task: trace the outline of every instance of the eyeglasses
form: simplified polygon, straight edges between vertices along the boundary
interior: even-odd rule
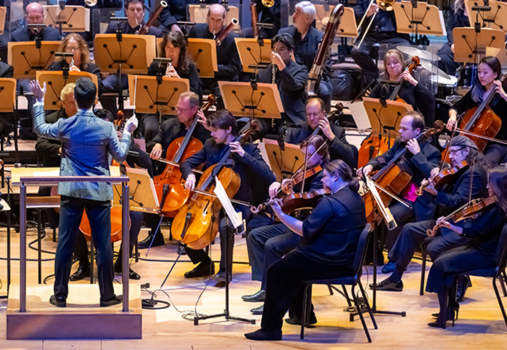
[[[451,150],[449,151],[449,155],[454,155],[458,152],[464,149],[466,147],[460,147],[462,148]]]
[[[193,109],[191,108],[180,108],[176,106],[175,109],[177,113],[185,113],[187,111]]]
[[[78,47],[68,47],[70,46],[66,47],[66,50],[71,51],[77,51],[81,49]]]

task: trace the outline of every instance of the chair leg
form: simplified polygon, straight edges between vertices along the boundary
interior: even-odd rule
[[[328,288],[330,295],[334,295],[334,293],[331,285],[330,284],[326,285],[328,286]]]
[[[356,286],[352,286],[352,290],[351,291],[354,301],[354,303],[360,318],[369,343],[373,342],[372,341],[367,327],[361,310],[360,306],[358,302],[357,297],[354,290]]]
[[[499,278],[501,285],[504,298],[505,297],[507,297],[507,292],[505,284],[507,281],[507,277],[505,271],[505,270],[501,272],[500,280]]]
[[[312,286],[313,285],[309,284],[304,287],[303,302],[302,314],[301,323],[300,339],[304,339],[304,329],[308,322],[308,317],[309,311],[308,313],[309,305],[309,298],[311,301],[311,288]]]
[[[372,311],[366,296],[366,294],[363,287],[361,282],[359,280],[358,283],[359,287],[364,299],[365,303],[366,306],[371,319],[375,329],[378,329],[378,327]]]
[[[423,244],[422,249],[422,266],[421,277],[420,290],[420,294],[421,296],[424,295],[424,287],[425,277],[426,259],[426,251],[427,245],[425,244]]]
[[[342,285],[343,292],[347,302],[348,306],[351,307],[352,305],[350,301],[350,299],[345,285]]]
[[[507,316],[502,302],[500,294],[496,285],[496,278],[497,277],[493,278],[493,286],[501,311],[506,325],[507,327]]]

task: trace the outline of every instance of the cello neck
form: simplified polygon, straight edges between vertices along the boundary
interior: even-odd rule
[[[178,150],[172,160],[173,163],[179,163],[183,154],[184,153],[189,142],[192,137],[198,121],[198,116],[196,115],[192,123],[189,128],[187,133],[182,142]]]

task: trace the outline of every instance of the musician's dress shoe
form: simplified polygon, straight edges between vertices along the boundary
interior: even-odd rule
[[[260,289],[257,293],[250,295],[246,295],[242,296],[242,299],[247,302],[264,302],[265,300],[265,290]]]
[[[213,262],[209,261],[210,262],[202,262],[197,265],[194,269],[185,273],[184,276],[186,278],[194,278],[212,275],[215,273],[215,268]]]
[[[81,280],[85,278],[90,277],[90,268],[89,266],[85,268],[84,267],[80,265],[74,274],[71,275],[69,279],[72,282]]]
[[[250,310],[253,315],[262,315],[263,313],[263,308],[264,304],[256,308],[254,308]]]
[[[115,295],[114,297],[108,300],[104,301],[101,300],[100,303],[100,307],[107,307],[115,305],[122,303],[123,299],[123,295]]]
[[[269,333],[263,330],[264,329],[260,329],[254,332],[244,334],[247,339],[261,341],[275,341],[282,340],[282,336],[281,332],[275,334],[273,333]]]
[[[382,281],[376,284],[376,290],[380,291],[397,291],[401,292],[403,289],[403,283],[401,280],[397,282],[395,282],[391,281],[388,277]],[[373,283],[369,285],[370,289],[373,289]]]
[[[50,298],[50,304],[54,305],[57,307],[66,307],[66,298],[62,296],[58,296],[52,295]]]
[[[138,249],[148,249],[151,243],[151,248],[152,247],[161,246],[165,244],[163,235],[159,231],[156,235],[152,245],[151,242],[153,238],[153,234],[149,234],[145,239],[139,242],[138,243]]]
[[[136,280],[140,280],[140,275],[138,274],[130,268],[129,269],[129,279]],[[115,263],[114,268],[114,272],[117,274],[122,274],[122,267],[119,265]]]

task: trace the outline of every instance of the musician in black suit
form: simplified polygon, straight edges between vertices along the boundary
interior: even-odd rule
[[[104,34],[115,34],[118,29],[124,34],[137,34],[144,22],[144,18],[146,7],[143,0],[125,0],[124,7],[127,21],[112,21],[111,20]],[[117,74],[113,74],[103,73],[104,78],[102,81],[102,93],[118,93],[118,79]],[[102,107],[110,111],[115,115],[117,111],[116,97],[102,97],[101,100]],[[164,32],[153,26],[149,28],[147,35],[153,35],[160,38]],[[121,75],[121,87],[123,90],[128,89],[128,78],[126,74]]]
[[[366,29],[371,20],[373,15],[377,13],[371,26],[360,47],[354,46],[351,53],[353,59],[361,68],[367,84],[377,77],[378,70],[372,57],[374,50],[374,45],[377,41],[381,44],[387,44],[390,48],[394,48],[398,46],[410,46],[409,35],[397,33],[397,29],[394,11],[383,11],[374,1],[371,5],[367,13],[367,10],[372,0],[358,0],[354,8],[354,12],[358,25],[366,12],[366,17],[362,25],[359,37],[355,44],[358,45],[365,32]],[[375,28],[378,28],[378,33],[375,32]]]
[[[257,81],[263,83],[273,83],[277,85],[284,110],[281,120],[276,120],[277,127],[284,122],[288,122],[292,124],[303,124],[306,120],[306,115],[305,106],[307,98],[307,94],[306,90],[308,77],[308,71],[306,66],[296,63],[290,58],[294,53],[294,43],[293,39],[290,35],[286,34],[278,34],[272,39],[271,46],[273,51],[271,55],[271,64],[264,69],[258,71],[257,76]],[[273,70],[275,74],[273,77]]]
[[[314,5],[309,1],[303,1],[296,4],[293,16],[293,26],[280,29],[279,34],[286,33],[293,37],[295,45],[294,52],[297,63],[306,66],[309,72],[310,72],[321,41],[323,37],[323,33],[312,26],[316,15],[316,10]],[[332,94],[332,87],[330,79],[331,67],[331,62],[329,58],[325,64],[324,72],[322,74],[322,79],[319,86],[317,95],[325,102],[325,110],[329,113],[331,104]]]
[[[218,81],[238,81],[238,75],[242,70],[242,66],[235,42],[233,33],[229,33],[221,42],[220,46],[217,46],[217,62],[218,70],[215,74],[215,78],[201,78],[200,83],[203,90],[211,90],[211,93],[214,94],[217,100],[217,109],[224,109],[224,104],[221,95],[220,89],[218,85]],[[216,40],[221,35],[225,29],[225,25],[229,25],[225,22],[226,14],[226,10],[221,4],[215,4],[210,6],[207,16],[207,23],[197,23],[191,29],[188,36],[191,38],[212,39]]]
[[[306,122],[299,128],[286,128],[285,142],[293,144],[299,144],[309,136],[315,132],[316,128],[320,128],[318,134],[323,136],[329,143],[329,152],[331,160],[337,159],[341,159],[347,163],[352,169],[357,167],[358,155],[358,151],[356,147],[348,143],[345,136],[345,130],[340,126],[334,123],[330,123],[326,116],[324,100],[317,98],[311,98],[306,105]]]
[[[178,21],[187,21],[188,5],[195,4],[209,4],[218,3],[218,0],[206,0],[202,1],[198,0],[172,0],[167,2],[168,6],[163,9],[160,15],[160,22],[162,23],[159,28],[165,32],[172,31],[180,31],[181,33],[181,28],[177,24]]]
[[[30,24],[44,24],[44,13],[43,8],[41,4],[37,2],[32,2],[25,7],[24,15],[26,26],[12,32],[11,41],[15,42],[34,41],[37,37],[44,41],[56,41],[60,40],[60,35],[58,30],[52,27],[40,28],[36,33],[33,29],[29,29],[27,25]]]
[[[190,91],[196,93],[199,97],[199,102],[202,102],[202,93],[199,84],[199,79],[196,67],[191,57],[187,53],[187,42],[181,32],[177,31],[172,31],[165,34],[160,47],[161,57],[172,59],[171,64],[159,61],[155,61],[151,63],[148,69],[148,75],[188,79],[190,87]],[[143,133],[147,143],[159,132],[159,118],[153,114],[149,114],[141,117],[141,130]]]
[[[0,113],[0,135],[8,136],[12,132],[13,128],[13,113]],[[12,66],[4,62],[0,61],[0,78],[13,78],[14,71]]]
[[[269,7],[264,5],[262,0],[253,0],[256,4],[256,13],[259,23],[273,24],[273,28],[260,28],[258,32],[260,37],[269,39],[274,37],[279,31],[281,27],[281,0],[274,0],[273,6]],[[242,31],[244,36],[251,38],[253,37],[253,28],[251,27]]]
[[[435,226],[437,217],[447,216],[473,199],[487,197],[487,174],[484,165],[484,158],[473,142],[464,135],[454,136],[449,146],[449,157],[451,167],[457,167],[463,160],[469,164],[469,169],[456,180],[437,191],[429,181],[424,193],[414,204],[415,210],[418,214],[418,222],[406,224],[397,240],[389,253],[390,264],[394,264],[394,270],[391,276],[377,284],[377,290],[390,290],[399,291],[403,290],[402,276],[412,258],[414,253],[423,243],[428,236],[427,231]],[[434,262],[444,251],[469,243],[470,239],[456,235],[448,230],[441,230],[427,248],[427,252]],[[435,168],[432,174],[438,174],[439,168]]]
[[[196,186],[196,175],[191,171],[204,163],[206,169],[218,163],[227,151],[231,150],[231,158],[234,162],[232,169],[241,177],[241,185],[233,199],[235,199],[256,205],[262,202],[268,195],[268,188],[275,178],[273,173],[265,162],[256,144],[247,143],[242,145],[238,142],[234,141],[238,131],[236,120],[231,113],[225,110],[220,110],[208,117],[207,122],[212,138],[207,140],[203,148],[197,153],[181,163],[180,169],[185,180],[185,188],[192,191]],[[222,257],[220,263],[220,271],[214,276],[217,283],[225,283],[225,268],[232,272],[232,260],[234,241],[234,235],[233,230],[227,230],[225,217],[220,222],[219,230],[221,238],[221,245]],[[187,247],[186,251],[193,264],[200,264],[185,274],[185,278],[199,277],[214,273],[214,266],[211,260],[204,250],[193,250]],[[235,209],[241,211],[248,229],[263,225],[271,219],[252,214],[249,207],[239,206]],[[228,245],[228,257],[229,261],[225,262],[224,255],[226,244]]]
[[[322,179],[324,187],[330,191],[331,195],[321,198],[312,212],[303,222],[282,212],[280,203],[273,205],[273,209],[280,220],[284,223],[296,234],[302,237],[296,249],[271,266],[267,273],[267,286],[261,328],[257,331],[245,334],[246,338],[254,340],[282,340],[282,332],[283,318],[288,310],[290,318],[285,321],[290,324],[302,324],[302,310],[305,282],[311,280],[336,278],[344,276],[353,276],[355,272],[352,268],[360,235],[366,224],[365,208],[363,200],[358,193],[359,183],[348,166],[340,160],[334,160],[324,165],[324,175]],[[313,311],[308,319],[310,324],[318,322]]]
[[[430,141],[418,141],[416,138],[424,132],[424,120],[421,114],[415,111],[410,111],[405,114],[401,120],[399,127],[399,131],[400,137],[396,140],[391,149],[380,156],[374,158],[365,166],[357,170],[357,176],[367,176],[374,170],[380,170],[386,166],[401,151],[407,150],[404,157],[395,163],[413,176],[412,179],[399,196],[411,205],[408,207],[401,203],[394,201],[390,208],[390,210],[398,226],[397,228],[387,233],[387,244],[390,249],[396,240],[399,233],[402,228],[403,224],[413,220],[414,216],[417,221],[417,214],[414,210],[416,200],[418,200],[416,192],[423,180],[431,177],[431,171],[435,168],[440,166],[441,158],[441,154],[437,148],[432,145]]]
[[[171,118],[163,121],[159,132],[146,146],[151,158],[157,160],[161,158],[166,159],[166,152],[171,143],[178,138],[186,136],[191,125],[197,117],[198,121],[192,136],[204,144],[210,136],[210,132],[202,125],[206,123],[205,115],[199,108],[199,96],[193,92],[187,91],[180,95],[176,108],[177,114],[177,118]],[[146,238],[138,243],[139,249],[147,249],[150,245],[155,246],[164,245],[164,238],[160,230],[155,233],[155,237],[153,240],[153,233],[158,226],[159,218],[150,214],[147,218],[147,223],[152,230]],[[157,174],[162,173],[166,165],[162,163],[159,164]]]

